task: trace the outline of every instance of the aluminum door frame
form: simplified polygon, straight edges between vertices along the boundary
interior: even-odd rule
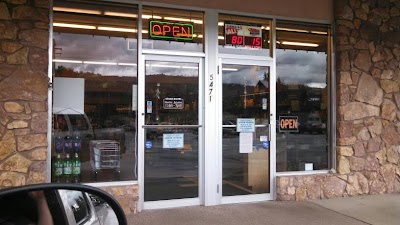
[[[146,209],[151,209],[168,208],[188,206],[199,205],[204,204],[204,174],[203,170],[204,166],[204,129],[203,122],[204,114],[203,110],[204,98],[204,86],[203,82],[204,78],[204,57],[197,57],[189,55],[187,56],[180,56],[161,54],[142,54],[140,58],[138,69],[138,131],[138,172],[139,194],[139,199],[138,203],[139,210]],[[197,198],[176,199],[168,200],[164,200],[145,202],[144,199],[144,167],[145,159],[144,155],[145,147],[145,131],[146,127],[145,120],[146,111],[145,104],[145,69],[146,61],[150,61],[148,60],[155,61],[185,63],[198,63],[199,67],[199,86],[198,125],[188,125],[192,127],[198,127],[199,132],[198,169],[198,177],[199,187],[198,191],[199,195]]]
[[[219,76],[217,76],[218,82],[220,84],[218,90],[218,96],[220,96],[218,100],[218,110],[220,113],[218,115],[218,136],[220,137],[218,141],[218,167],[217,169],[219,177],[218,182],[221,189],[218,194],[219,198],[219,204],[228,204],[237,203],[254,202],[272,200],[274,200],[276,195],[276,187],[275,183],[276,173],[276,130],[272,128],[276,127],[276,72],[274,59],[269,57],[260,57],[240,55],[219,54],[218,71]],[[229,196],[222,196],[223,166],[223,157],[222,132],[223,128],[222,121],[222,105],[223,98],[222,87],[222,64],[241,65],[265,66],[270,67],[270,76],[269,81],[270,85],[269,89],[270,93],[270,106],[269,116],[270,122],[269,128],[270,140],[270,164],[269,168],[270,174],[269,178],[270,186],[270,193],[245,195]]]

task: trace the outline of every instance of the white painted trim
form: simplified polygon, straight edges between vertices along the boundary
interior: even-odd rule
[[[145,56],[141,52],[141,48],[137,50],[139,51],[138,58],[138,106],[144,106],[142,107],[138,107],[138,122],[137,126],[138,136],[137,148],[138,156],[138,173],[139,193],[138,210],[139,212],[143,209],[144,205],[144,151],[145,147],[144,140],[145,135],[144,130],[142,127],[145,123],[145,100],[144,96],[145,90]],[[139,7],[139,11],[142,9]]]
[[[218,85],[220,95],[219,104],[218,111],[219,109],[219,119],[218,123],[219,135],[218,151],[219,155],[218,169],[219,173],[219,183],[222,190],[223,169],[223,150],[222,127],[228,127],[222,125],[222,112],[223,114],[222,103],[223,99],[222,92],[222,64],[228,64],[243,65],[247,66],[251,65],[260,66],[270,67],[270,103],[270,121],[271,127],[275,127],[276,121],[275,123],[274,117],[276,108],[273,102],[276,102],[275,97],[276,92],[275,85],[276,80],[274,59],[271,58],[267,60],[259,60],[259,57],[253,57],[245,55],[237,55],[239,56],[226,58],[219,57],[219,64],[220,72],[219,87]],[[261,201],[270,200],[274,200],[275,186],[274,180],[275,176],[275,165],[276,159],[275,150],[271,144],[275,142],[276,138],[274,133],[272,131],[271,138],[269,154],[270,165],[269,172],[270,170],[269,179],[270,188],[271,192],[268,194],[255,194],[247,195],[231,196],[227,197],[222,195],[222,191],[219,194],[220,204],[224,204]],[[267,127],[263,124],[259,124],[255,127]],[[221,54],[218,56],[227,56],[222,54]],[[272,129],[268,132],[270,132],[274,129]]]
[[[276,32],[272,32],[271,31],[272,52],[271,54],[273,61],[271,68],[270,79],[270,89],[269,87],[270,95],[270,131],[269,129],[271,139],[270,144],[270,175],[271,193],[274,199],[276,199],[277,192],[276,191],[276,133],[276,83],[277,79],[276,68]],[[274,31],[276,26],[276,19],[272,19],[271,29]]]
[[[47,144],[48,142],[47,150],[46,173],[47,173],[46,182],[50,183],[51,182],[52,174],[51,165],[52,139],[52,117],[53,119],[52,111],[53,97],[52,99],[53,93],[53,88],[51,87],[52,88],[48,88],[48,93],[47,104],[48,112],[47,110],[48,115],[47,124]],[[53,1],[49,1],[49,21],[50,21],[49,25],[49,29],[48,52],[48,72],[49,84],[52,84],[53,76],[53,36]]]
[[[217,69],[218,65],[218,13],[214,10],[207,10],[205,14],[205,24],[209,24],[210,26],[206,27],[205,34],[205,50],[206,56],[205,81],[204,85],[205,91],[205,97],[204,106],[205,112],[204,119],[207,123],[204,128],[204,136],[205,144],[204,142],[205,165],[204,169],[205,179],[204,186],[205,184],[204,205],[208,206],[219,204],[219,197],[217,193],[218,186],[222,188],[219,181],[219,177],[215,171],[219,171],[218,162],[218,152],[216,148],[219,144],[219,139],[218,126],[219,122],[218,117],[220,113],[218,112],[219,97],[218,92],[220,84],[220,76]]]
[[[315,170],[313,171],[297,171],[281,172],[277,172],[276,175],[277,177],[286,176],[297,176],[308,175],[325,174],[330,174],[330,171],[328,170]]]
[[[221,202],[221,204],[227,204],[244,203],[248,203],[265,201],[269,201],[274,200],[273,195],[270,193],[266,194],[256,194],[248,195],[230,196],[222,197]]]
[[[198,88],[200,89],[198,91],[199,95],[198,100],[199,104],[198,111],[198,124],[201,125],[197,128],[198,130],[198,185],[198,197],[200,201],[200,204],[204,204],[205,188],[204,181],[205,183],[205,178],[204,169],[205,165],[204,160],[205,158],[204,149],[204,96],[205,91],[204,90],[204,85],[205,73],[204,58],[201,58],[199,64],[199,78],[198,82],[199,82]]]
[[[198,198],[189,198],[187,199],[167,200],[157,201],[153,201],[145,202],[144,205],[143,209],[145,210],[158,209],[175,208],[180,207],[193,206],[200,205],[200,199]]]
[[[241,58],[221,58],[222,65],[223,64],[227,64],[242,65],[267,67],[272,67],[273,63],[273,61],[267,60],[260,60],[250,59],[243,55],[242,54]]]
[[[115,182],[108,182],[90,183],[82,183],[89,186],[98,187],[108,187],[123,186],[127,186],[138,185],[138,181],[119,181]]]
[[[253,60],[262,62],[265,61],[269,62],[273,62],[273,58],[269,56],[259,56],[247,55],[229,54],[219,54],[219,57],[225,59],[235,59],[244,60],[242,59],[249,60]]]
[[[144,171],[145,159],[144,155],[145,147],[144,149],[145,126],[145,107],[142,107],[139,114],[140,122],[138,126],[140,137],[138,138],[139,166],[140,164],[139,171],[140,176],[139,181],[139,200],[140,210],[145,209],[165,208],[186,206],[193,205],[199,205],[202,203],[202,199],[204,195],[204,183],[202,183],[204,179],[204,173],[202,172],[204,164],[203,145],[204,140],[203,137],[203,106],[199,105],[198,117],[199,140],[198,138],[199,145],[198,156],[199,160],[198,175],[198,180],[199,184],[198,191],[199,196],[196,198],[192,198],[176,200],[144,201]],[[139,75],[138,73],[139,82],[138,105],[145,105],[145,67],[146,61],[150,60],[168,62],[180,62],[197,63],[199,66],[199,72],[198,76],[199,82],[198,86],[199,90],[199,103],[202,104],[204,92],[203,90],[204,68],[203,58],[202,57],[166,55],[160,54],[146,54],[143,52],[139,66]]]
[[[156,55],[174,56],[179,56],[196,57],[205,57],[205,53],[201,52],[197,52],[181,51],[173,51],[165,50],[147,49],[143,49],[142,52],[143,54]]]
[[[180,62],[187,63],[198,63],[200,68],[200,66],[202,57],[185,56],[179,55],[180,56],[170,55],[159,55],[145,54],[145,52],[142,53],[144,53],[145,61],[158,61],[169,62],[173,62],[182,63]],[[200,79],[200,76],[199,77]]]
[[[223,124],[223,81],[222,76],[223,72],[222,67],[222,58],[219,57],[218,60],[218,90],[218,105],[217,109],[218,113],[218,120],[217,118],[218,123],[217,127],[218,127],[218,159],[217,163],[218,179],[219,188],[218,199],[218,203],[221,204],[223,193]]]

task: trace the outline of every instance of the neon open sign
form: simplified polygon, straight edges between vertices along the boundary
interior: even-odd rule
[[[170,22],[156,21],[150,21],[150,33],[149,33],[151,38],[169,40],[174,40],[189,41],[193,40],[193,25],[191,24],[177,23]]]

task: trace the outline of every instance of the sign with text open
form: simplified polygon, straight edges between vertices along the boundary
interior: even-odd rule
[[[193,24],[183,23],[177,23],[151,20],[150,23],[150,29],[149,34],[151,38],[156,39],[166,40],[187,41],[192,41],[194,36],[193,33],[194,33]]]
[[[296,116],[279,116],[279,132],[298,132],[298,117]]]

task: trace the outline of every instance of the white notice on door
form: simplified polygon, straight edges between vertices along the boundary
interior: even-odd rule
[[[182,133],[171,133],[169,134],[163,134],[163,148],[183,148],[184,146],[184,134]]]
[[[245,133],[241,132],[239,136],[240,138],[240,147],[239,152],[242,153],[252,153],[253,149],[253,133]]]

